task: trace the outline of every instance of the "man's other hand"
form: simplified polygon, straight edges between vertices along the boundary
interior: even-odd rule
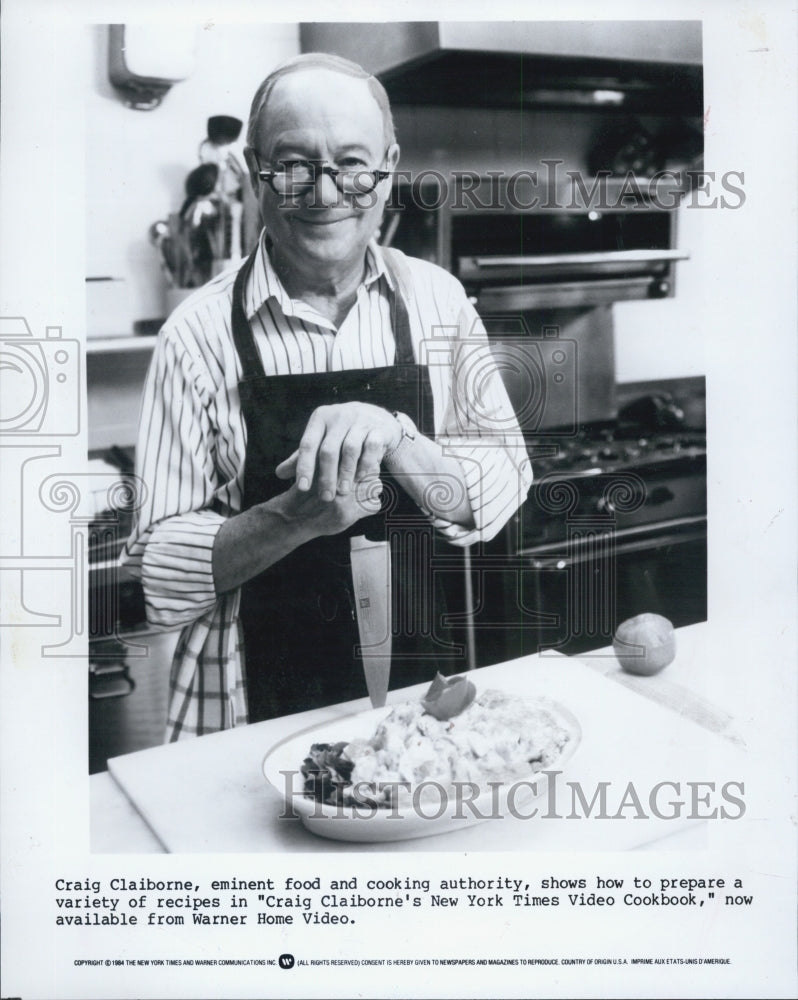
[[[363,479],[346,494],[336,494],[332,501],[322,501],[316,490],[302,491],[294,484],[284,493],[274,499],[273,506],[274,512],[285,522],[295,527],[309,538],[340,533],[362,518],[379,512],[382,489],[382,484],[378,476],[371,476]]]
[[[377,475],[384,455],[400,443],[402,435],[401,425],[389,411],[371,404],[359,402],[350,402],[316,408],[310,417],[297,450],[276,468],[276,475],[282,479],[295,478],[298,492],[308,494],[315,482],[315,495],[324,503],[329,504],[351,494],[356,485]]]

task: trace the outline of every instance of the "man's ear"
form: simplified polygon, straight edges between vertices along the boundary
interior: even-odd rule
[[[258,164],[254,152],[251,147],[247,146],[244,149],[243,154],[247,165],[252,188],[256,195],[260,189],[261,182],[258,173]]]
[[[391,170],[395,170],[399,160],[400,154],[400,148],[397,143],[393,143],[389,148],[386,158],[387,169]]]

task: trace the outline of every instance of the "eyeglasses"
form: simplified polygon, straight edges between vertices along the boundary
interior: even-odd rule
[[[380,182],[391,176],[392,171],[382,170],[368,170],[361,167],[345,168],[335,168],[325,164],[323,160],[305,160],[299,159],[287,161],[281,164],[282,170],[262,169],[258,154],[253,150],[258,169],[257,173],[260,180],[267,183],[275,194],[283,196],[292,196],[302,194],[317,183],[319,175],[329,175],[341,193],[349,195],[367,194],[373,191]]]

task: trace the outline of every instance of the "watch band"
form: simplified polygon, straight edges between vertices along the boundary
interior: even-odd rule
[[[401,451],[405,450],[415,442],[418,432],[416,426],[410,417],[399,411],[394,411],[392,414],[399,424],[401,429],[401,437],[398,443],[391,449],[385,453],[383,461],[392,461]]]

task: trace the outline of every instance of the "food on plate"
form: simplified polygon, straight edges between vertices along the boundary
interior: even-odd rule
[[[463,701],[472,693],[464,686],[437,678],[423,699],[398,704],[379,724],[370,739],[314,744],[302,765],[305,796],[330,805],[355,805],[359,803],[388,807],[407,801],[414,787],[431,782],[447,790],[467,781],[487,791],[490,784],[525,779],[555,763],[574,736],[548,703],[528,701],[497,690],[485,690],[449,718],[439,718],[428,709],[441,707],[445,691],[458,691]]]
[[[474,684],[466,678],[459,675],[449,678],[445,678],[438,672],[421,703],[425,711],[439,720],[445,721],[459,714],[471,704],[476,696],[476,689]]]
[[[655,674],[672,662],[675,656],[675,631],[671,622],[663,616],[652,613],[643,613],[625,621],[617,628],[613,642],[614,651],[623,669],[629,673],[646,676]]]

